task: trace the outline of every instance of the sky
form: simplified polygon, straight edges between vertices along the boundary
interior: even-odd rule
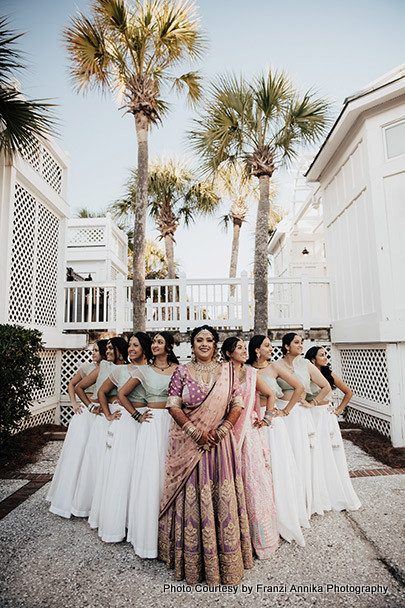
[[[333,118],[338,115],[344,99],[385,73],[405,62],[405,0],[341,0],[337,3],[314,0],[303,2],[296,0],[201,0],[198,4],[203,28],[209,38],[209,48],[203,60],[198,65],[207,83],[218,74],[231,73],[242,74],[248,78],[261,74],[270,67],[286,71],[297,87],[303,91],[311,88],[330,101]],[[58,104],[57,113],[60,119],[58,143],[70,156],[70,187],[69,200],[72,216],[83,205],[93,212],[103,210],[120,197],[131,167],[136,167],[137,147],[133,117],[120,111],[112,96],[91,92],[85,96],[75,93],[69,77],[69,62],[62,40],[62,31],[78,10],[90,16],[90,0],[0,0],[1,14],[9,17],[11,28],[26,34],[19,40],[19,47],[24,51],[29,68],[18,75],[24,94],[30,98],[51,98]],[[194,278],[228,277],[232,232],[221,229],[219,218],[227,212],[228,203],[224,202],[214,218],[199,220],[190,228],[177,230],[175,255],[181,271]],[[153,130],[150,137],[150,158],[175,156],[181,160],[192,157],[185,133],[191,128],[192,113],[180,98],[171,98],[171,113],[162,126]],[[238,275],[243,270],[252,271],[254,239],[255,207],[251,207],[246,223],[242,226]],[[293,174],[292,170],[279,173],[279,204],[287,210],[292,191]],[[157,233],[149,222],[148,237],[156,239]]]

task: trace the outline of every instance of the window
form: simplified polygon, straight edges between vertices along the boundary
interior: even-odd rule
[[[405,154],[405,121],[403,121],[385,129],[385,137],[387,157],[389,159]]]

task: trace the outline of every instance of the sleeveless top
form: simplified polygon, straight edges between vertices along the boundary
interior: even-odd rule
[[[145,392],[146,403],[151,403],[166,402],[168,397],[168,388],[171,378],[171,376],[160,374],[152,369],[148,364],[144,366],[139,366],[129,372],[131,377],[138,379],[141,383]]]
[[[103,383],[108,379],[110,374],[115,367],[124,367],[122,366],[117,366],[111,362],[103,360],[100,364],[98,376],[95,385],[96,387],[95,394],[97,394]],[[108,394],[108,396],[115,396],[119,393],[115,386]]]
[[[310,383],[310,393],[307,393],[306,398],[307,401],[311,401],[312,399],[316,398],[320,391],[320,387],[311,380]],[[324,398],[323,401],[332,401],[333,399],[333,395],[331,390]]]
[[[119,391],[131,377],[130,370],[128,365],[115,366],[115,367],[110,374],[109,378],[117,388]],[[135,389],[126,397],[132,402],[141,403],[146,405],[147,401],[146,400],[145,390],[141,384],[135,387]],[[132,370],[138,366],[131,366],[131,370]]]
[[[283,391],[278,384],[278,379],[265,375],[260,374],[260,378],[262,378],[274,394],[276,398],[281,398],[283,395]]]
[[[87,363],[81,366],[78,370],[81,378],[82,379],[86,377],[95,369],[96,369],[96,364],[93,362],[89,363]],[[96,384],[94,382],[92,385],[85,389],[85,393],[88,394],[94,394],[96,388]]]
[[[288,371],[296,376],[299,381],[303,383],[305,392],[310,394],[310,385],[311,381],[310,376],[308,369],[308,364],[310,363],[307,359],[303,358],[299,358],[297,362],[293,361],[294,373],[285,366]],[[279,377],[277,379],[277,383],[284,393],[286,391],[291,391],[296,390],[289,385],[286,381]],[[281,361],[280,363],[284,365]]]

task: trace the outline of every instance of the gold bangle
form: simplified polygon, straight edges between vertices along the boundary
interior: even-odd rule
[[[286,410],[286,407],[283,411],[285,416],[288,416],[290,412]]]

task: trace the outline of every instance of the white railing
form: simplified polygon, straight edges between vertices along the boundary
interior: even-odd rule
[[[148,330],[168,330],[184,332],[204,322],[208,322],[218,328],[249,330],[253,327],[254,304],[253,289],[254,281],[244,271],[238,279],[189,279],[184,275],[172,280],[146,280],[146,310]],[[103,329],[119,333],[132,330],[132,281],[118,280],[114,282],[65,282],[63,330]],[[305,329],[331,326],[329,288],[329,278],[304,276],[299,278],[269,278],[269,324],[271,328],[301,327]]]

